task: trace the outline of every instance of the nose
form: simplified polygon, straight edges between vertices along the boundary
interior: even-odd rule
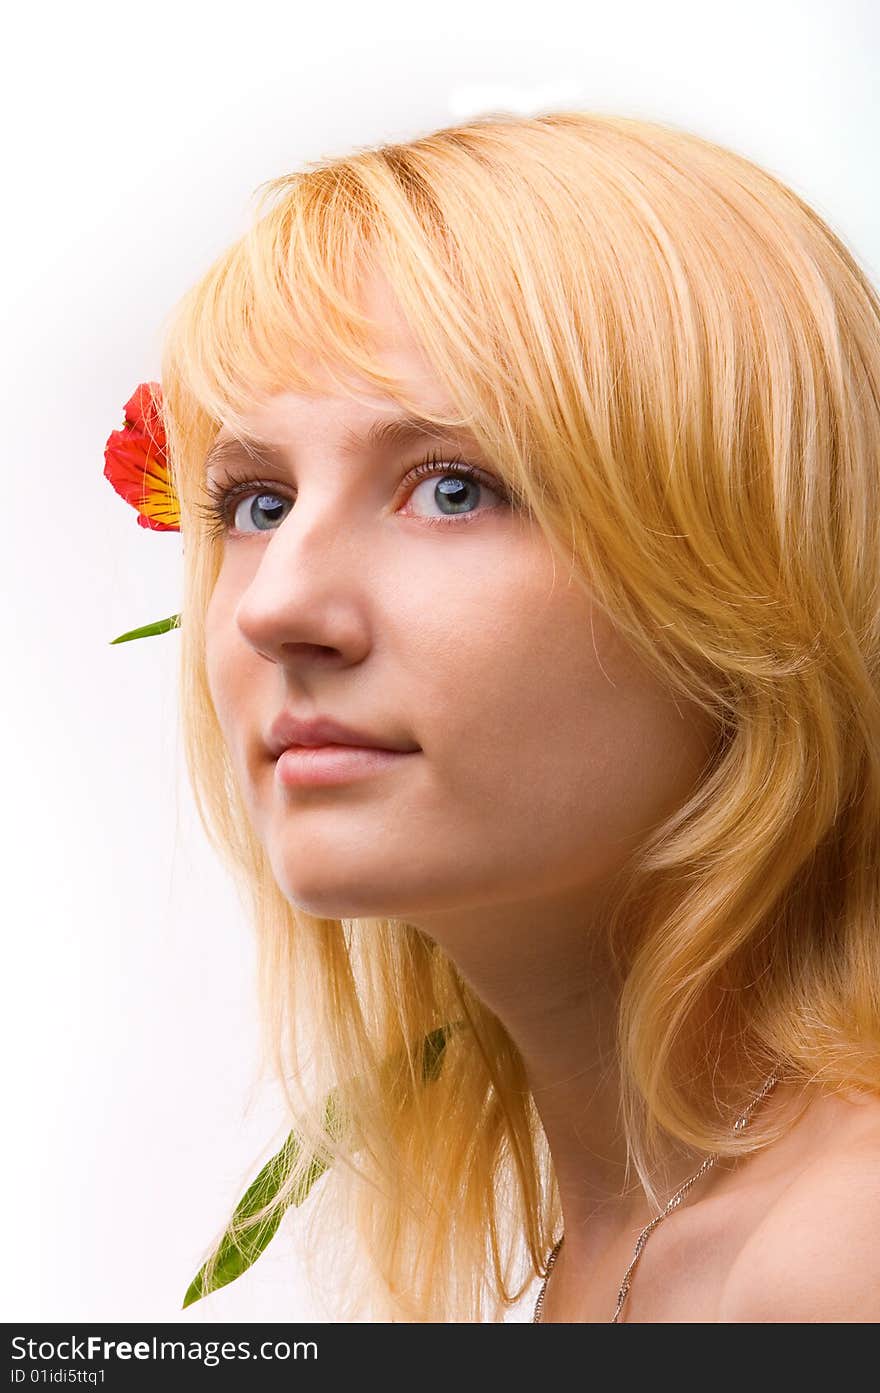
[[[371,567],[366,555],[367,539],[363,529],[359,530],[333,491],[311,492],[301,490],[286,517],[264,543],[255,543],[260,555],[254,571],[236,606],[236,623],[247,644],[267,659],[281,664],[295,659],[340,657],[352,663],[361,660],[369,646],[366,595]],[[244,547],[254,544],[241,539],[236,545]]]

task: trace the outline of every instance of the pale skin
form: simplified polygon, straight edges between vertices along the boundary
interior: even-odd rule
[[[621,1196],[625,1150],[617,1119],[618,1083],[610,1060],[616,1002],[598,944],[604,891],[632,845],[694,790],[715,735],[704,713],[670,697],[623,642],[606,615],[558,564],[542,534],[492,487],[493,467],[465,431],[456,451],[435,440],[378,450],[343,451],[348,435],[401,412],[396,403],[372,396],[366,401],[328,391],[317,397],[285,393],[256,408],[247,425],[280,452],[277,466],[254,465],[255,493],[238,499],[206,620],[208,676],[212,697],[254,824],[284,895],[299,908],[328,918],[395,916],[418,926],[444,949],[521,1050],[557,1172],[566,1238],[546,1292],[544,1321],[608,1322],[639,1231],[654,1214],[643,1197]],[[648,1240],[623,1314],[626,1321],[868,1321],[880,1318],[880,1100],[815,1094],[796,1129],[760,1155],[714,1168]],[[416,754],[363,780],[329,788],[279,789],[263,736],[282,707],[308,718],[322,713],[420,749]],[[426,408],[450,407],[382,281],[366,287],[365,306],[380,327],[376,354]],[[457,516],[443,510],[444,469],[406,483],[428,446],[443,460],[457,453],[488,476],[478,484],[464,482]],[[666,1196],[698,1168],[701,1153],[670,1152]],[[270,481],[286,505],[279,520],[256,505]],[[764,1106],[793,1110],[797,1092],[781,1084]],[[219,483],[227,465],[208,472]]]

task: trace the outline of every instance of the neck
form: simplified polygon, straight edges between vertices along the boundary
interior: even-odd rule
[[[499,1018],[521,1054],[552,1158],[563,1213],[568,1263],[586,1239],[608,1225],[637,1230],[655,1214],[630,1166],[620,1116],[620,1077],[616,1059],[616,1029],[620,998],[610,960],[600,951],[602,906],[596,901],[588,905],[581,894],[522,905],[484,906],[470,916],[423,916],[417,925],[440,943],[479,998]],[[688,1148],[670,1146],[656,1177],[658,1193],[671,1194],[699,1165],[704,1156]]]

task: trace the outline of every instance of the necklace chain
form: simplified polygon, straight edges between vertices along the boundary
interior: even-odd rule
[[[690,1189],[718,1160],[718,1153],[706,1157],[699,1168],[674,1194],[661,1213],[653,1218],[642,1230],[636,1243],[634,1253],[620,1286],[616,1308],[610,1323],[619,1323],[620,1314],[630,1290],[632,1275],[648,1238],[653,1231],[681,1202]],[[761,1088],[734,1124],[733,1131],[737,1132],[745,1128],[754,1110],[778,1082],[778,1074],[774,1071],[765,1081]],[[564,1240],[564,1232],[552,1249],[546,1264],[544,1280],[536,1302],[532,1323],[540,1323],[542,1310],[550,1274]]]

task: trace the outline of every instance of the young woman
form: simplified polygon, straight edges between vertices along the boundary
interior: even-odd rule
[[[161,361],[164,419],[186,546],[181,691],[189,769],[204,826],[249,897],[258,934],[266,1033],[303,1146],[280,1198],[291,1197],[317,1155],[333,1163],[309,1196],[315,1256],[354,1235],[339,1319],[497,1321],[549,1271],[538,1316],[544,1321],[874,1321],[880,1313],[880,302],[851,252],[792,190],[745,158],[680,129],[569,110],[528,118],[495,116],[313,166],[269,183],[259,217],[175,308]]]

